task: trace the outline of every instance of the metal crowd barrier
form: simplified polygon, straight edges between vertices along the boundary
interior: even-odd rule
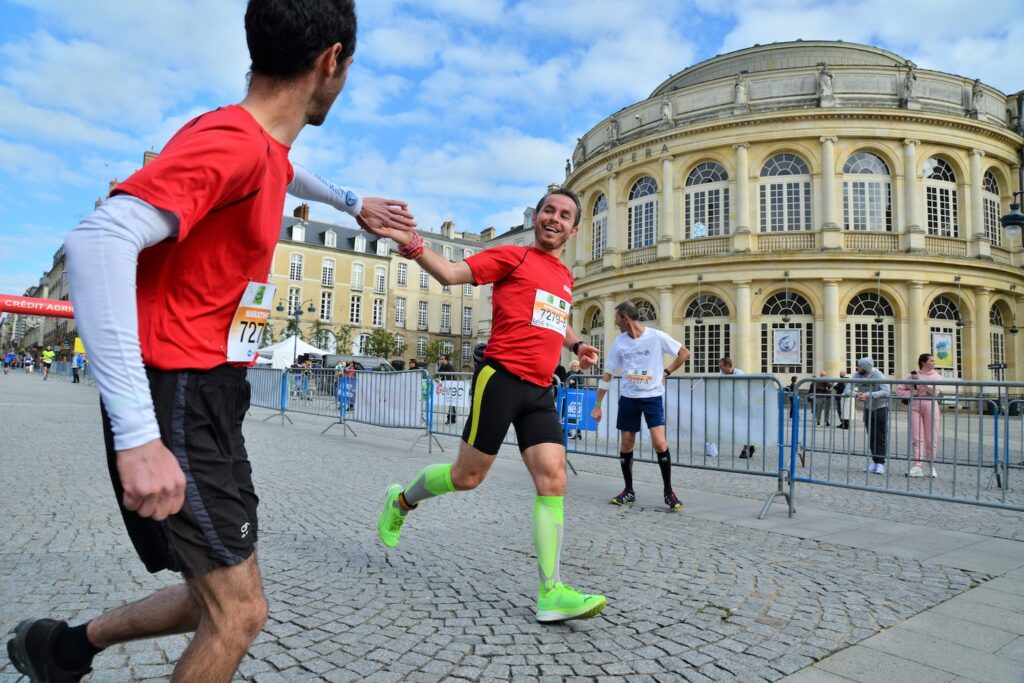
[[[1020,416],[1022,400],[1004,402],[1008,391],[1019,393],[1024,383],[902,380],[890,379],[868,381],[852,378],[810,378],[797,384],[808,392],[806,400],[794,399],[793,433],[798,436],[791,445],[789,468],[790,494],[798,483],[816,484],[1024,511],[1024,495],[1013,491],[1012,486],[1021,475],[1024,434]],[[844,396],[814,394],[813,382],[843,385]],[[827,403],[822,413],[830,418],[817,425],[814,401]],[[888,399],[860,398],[856,395],[888,390]],[[876,460],[884,460],[881,473],[871,469]]]
[[[52,377],[57,377],[71,381],[73,378],[73,373],[70,361],[54,361],[51,366],[49,376]],[[94,381],[89,372],[89,365],[87,364],[82,368],[80,368],[80,382],[87,382],[93,385]],[[34,374],[42,375],[42,366],[40,362],[34,369]],[[17,370],[24,372],[22,367]]]

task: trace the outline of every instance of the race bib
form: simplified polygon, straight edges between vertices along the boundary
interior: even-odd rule
[[[270,305],[277,286],[266,283],[249,282],[235,312],[228,336],[227,353],[227,360],[231,362],[250,362],[255,358],[262,334],[270,316]]]
[[[564,337],[567,329],[569,316],[570,304],[565,300],[555,295],[537,288],[531,325],[548,329],[556,332]]]
[[[653,376],[645,369],[635,369],[631,370],[627,370],[624,375],[626,380],[639,387],[645,387],[652,386],[653,380]]]

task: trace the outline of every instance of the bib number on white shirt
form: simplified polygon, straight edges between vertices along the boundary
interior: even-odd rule
[[[537,288],[531,325],[555,331],[564,337],[566,333],[569,319],[570,304],[565,300],[552,293]]]
[[[250,362],[256,357],[263,331],[267,324],[270,316],[270,305],[277,286],[267,283],[249,282],[235,312],[228,335],[227,360],[231,362]]]
[[[653,375],[650,375],[647,370],[641,369],[628,369],[624,376],[627,381],[640,388],[646,388],[653,385]]]

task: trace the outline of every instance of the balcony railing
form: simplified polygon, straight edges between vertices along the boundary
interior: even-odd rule
[[[926,236],[925,241],[925,248],[928,253],[938,255],[958,257],[967,257],[967,241],[957,238],[951,238],[931,236]]]
[[[727,236],[725,237],[712,237],[688,240],[680,243],[680,258],[687,258],[728,253],[731,248],[731,238]]]
[[[844,243],[847,250],[882,252],[894,252],[899,250],[899,235],[894,233],[854,231],[846,231],[844,235]]]
[[[761,233],[757,235],[757,251],[768,252],[797,251],[811,250],[815,248],[815,232],[793,232],[791,233]]]
[[[991,248],[991,255],[994,262],[1006,265],[1012,265],[1012,257],[1010,252],[1002,247],[993,246]]]
[[[585,274],[589,276],[597,274],[601,272],[603,265],[603,258],[599,258],[589,262],[585,266]]]
[[[650,246],[629,251],[624,254],[623,259],[623,265],[625,267],[652,263],[656,260],[657,250],[657,246]]]

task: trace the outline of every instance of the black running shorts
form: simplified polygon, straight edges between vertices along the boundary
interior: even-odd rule
[[[118,503],[129,535],[140,558],[151,573],[166,569],[181,573],[187,578],[199,577],[219,567],[238,565],[253,553],[257,540],[257,497],[255,493],[241,426],[249,405],[250,391],[245,369],[224,365],[208,371],[166,371],[147,369],[161,440],[176,457],[186,477],[185,501],[181,511],[161,522],[142,517],[123,507],[123,489],[118,474],[110,422],[104,409],[102,414],[109,469]]]
[[[468,444],[487,454],[496,455],[501,446],[510,424],[514,425],[520,451],[541,443],[564,443],[560,420],[555,404],[555,392],[551,386],[541,387],[513,375],[496,361],[488,360],[474,372],[471,391],[472,400],[469,417],[465,425],[462,437]]]

